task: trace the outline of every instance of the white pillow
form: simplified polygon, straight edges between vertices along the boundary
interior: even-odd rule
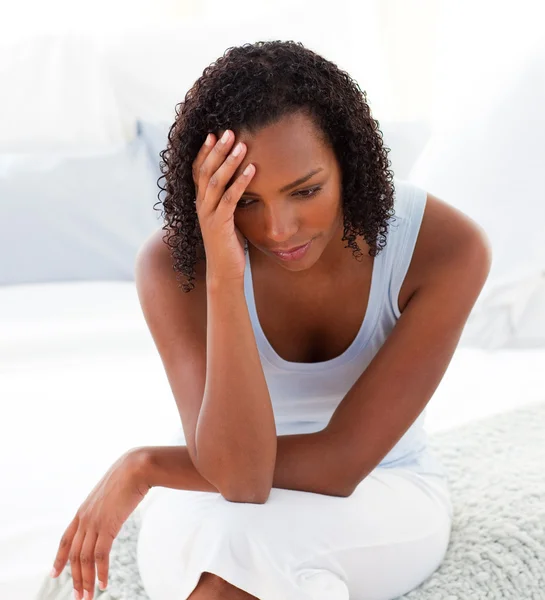
[[[56,155],[0,155],[0,284],[82,280],[133,280],[135,255],[144,239],[162,225],[159,211],[153,209],[158,193],[157,176],[142,137],[138,136],[131,142],[106,151],[79,157]]]
[[[545,161],[545,121],[543,117],[545,102],[545,43],[521,60],[516,69],[511,66],[510,77],[502,73],[502,81],[481,89],[475,100],[473,111],[454,110],[437,121],[430,141],[410,173],[409,180],[435,194],[457,207],[483,227],[491,243],[493,255],[491,271],[462,338],[469,344],[487,348],[524,347],[525,343],[518,334],[522,325],[527,333],[533,327],[533,336],[524,335],[529,347],[545,344],[545,303],[538,309],[535,298],[542,288],[545,271],[545,191],[541,182]],[[528,322],[525,313],[532,304],[532,322]]]

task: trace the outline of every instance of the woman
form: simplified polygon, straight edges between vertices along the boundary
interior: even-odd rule
[[[393,599],[418,586],[440,566],[448,546],[453,514],[445,469],[427,447],[423,423],[426,407],[448,366],[470,312],[488,275],[491,260],[489,242],[479,226],[459,211],[416,186],[393,177],[379,128],[358,85],[335,65],[297,43],[273,41],[231,48],[203,73],[180,106],[162,157],[164,227],[144,243],[137,260],[136,283],[144,315],[160,354],[184,427],[173,446],[134,448],[119,459],[87,498],[63,537],[55,564],[55,575],[70,559],[76,592],[93,594],[95,574],[106,584],[110,546],[124,521],[143,499],[137,563],[150,600],[180,599],[341,600]]]

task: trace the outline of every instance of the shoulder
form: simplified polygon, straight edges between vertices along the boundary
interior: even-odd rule
[[[147,238],[138,251],[135,262],[135,282],[140,301],[145,312],[152,310],[152,306],[161,306],[163,310],[186,308],[196,312],[200,312],[200,308],[205,306],[206,292],[206,281],[205,260],[199,261],[195,266],[194,288],[190,292],[184,293],[176,276],[171,250],[165,240],[165,233],[164,229],[158,229]]]
[[[488,275],[490,268],[492,257],[491,245],[487,235],[481,226],[467,215],[447,202],[427,192],[424,212],[413,256],[413,261],[417,267],[417,278],[419,286],[430,282],[438,277],[447,276],[449,269],[462,267],[467,270],[467,274],[474,272],[477,278]]]
[[[166,232],[162,229],[158,229],[151,234],[143,243],[139,249],[136,257],[135,266],[136,271],[145,270],[148,275],[150,271],[158,271],[162,273],[173,271],[173,260],[170,248],[165,240]],[[194,282],[196,287],[205,282],[206,269],[205,266],[205,260],[199,260],[195,266],[195,278]]]

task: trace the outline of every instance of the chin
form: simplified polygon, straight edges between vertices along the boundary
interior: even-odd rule
[[[313,265],[314,261],[310,264],[302,261],[297,261],[285,262],[279,259],[278,264],[286,270],[293,272],[297,272],[306,271],[310,269]]]

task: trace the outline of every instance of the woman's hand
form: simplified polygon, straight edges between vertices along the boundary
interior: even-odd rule
[[[91,492],[62,536],[51,574],[55,578],[61,573],[69,558],[76,597],[81,599],[85,590],[85,599],[93,598],[95,582],[95,568],[101,589],[106,587],[108,578],[109,556],[112,544],[123,524],[146,495],[150,488],[145,484],[140,475],[143,458],[138,448],[129,451],[116,461]]]
[[[196,208],[206,253],[207,279],[234,280],[243,279],[245,263],[244,246],[244,238],[234,224],[234,211],[241,196],[255,173],[255,166],[250,164],[240,176],[226,189],[225,188],[244,158],[247,148],[243,142],[231,149],[234,141],[234,133],[227,129],[220,141],[216,140],[214,134],[210,134],[198,154],[193,164],[193,177],[197,191]]]

